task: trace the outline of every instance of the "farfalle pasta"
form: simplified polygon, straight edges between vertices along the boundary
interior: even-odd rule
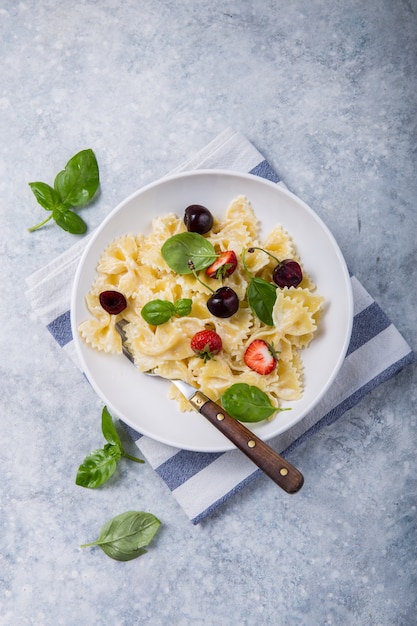
[[[151,370],[165,378],[179,378],[200,389],[216,402],[230,386],[237,382],[256,386],[267,394],[275,407],[279,407],[281,401],[299,400],[303,391],[303,368],[300,351],[308,346],[316,333],[318,321],[323,305],[323,298],[315,293],[315,286],[304,271],[301,283],[296,287],[277,288],[277,295],[272,313],[273,325],[264,325],[254,313],[246,300],[250,274],[271,282],[271,274],[276,262],[264,252],[256,249],[250,254],[245,254],[246,270],[241,257],[242,251],[252,247],[261,247],[280,259],[298,259],[290,235],[278,224],[263,242],[259,241],[259,224],[249,200],[244,196],[240,196],[231,202],[222,219],[215,220],[211,231],[205,235],[217,252],[234,249],[239,261],[236,271],[223,281],[236,292],[240,302],[238,311],[229,318],[214,317],[205,305],[211,292],[191,274],[178,274],[170,269],[161,254],[161,248],[167,239],[186,230],[183,220],[172,213],[154,219],[150,234],[131,234],[116,238],[103,252],[97,266],[97,277],[86,297],[86,304],[92,317],[79,325],[79,334],[92,348],[109,353],[122,353],[121,339],[115,328],[116,321],[122,317],[131,322],[125,327],[129,348],[133,354],[137,368],[143,372]],[[148,302],[158,299],[174,302],[182,298],[192,299],[190,314],[182,317],[174,316],[163,324],[152,326],[141,316],[141,310]],[[277,367],[269,374],[262,376],[248,367],[242,359],[246,349],[254,339],[262,339],[273,346],[278,354]],[[205,361],[194,354],[190,345],[193,335],[204,328],[213,328],[222,339],[222,351],[213,359]],[[100,306],[99,295],[105,290],[117,290],[126,297],[127,307],[120,315],[110,315]],[[190,410],[190,405],[173,384],[169,390],[169,397],[177,401],[181,411]],[[204,283],[215,291],[219,286],[219,280],[205,276]]]

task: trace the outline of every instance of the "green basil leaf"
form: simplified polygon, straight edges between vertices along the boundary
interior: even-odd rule
[[[68,162],[63,170],[57,174],[54,183],[54,187],[60,197],[62,202],[70,206],[76,207],[84,205],[94,197],[99,185],[99,173],[97,161],[94,153],[91,149],[87,149],[80,152],[73,156]]]
[[[144,547],[148,545],[155,535],[158,530],[161,523],[155,516],[149,513],[137,511],[129,511],[116,516],[107,522],[102,528],[96,541],[81,545],[82,548],[94,546],[99,546],[110,557],[116,560],[123,561],[129,561],[145,553]]]
[[[248,287],[247,296],[249,305],[255,315],[265,324],[270,326],[274,326],[272,315],[273,308],[277,297],[276,287],[259,277],[255,277],[251,279]]]
[[[122,444],[112,419],[112,417],[108,410],[106,406],[102,409],[102,432],[104,437],[108,443],[117,446],[122,453]]]
[[[221,397],[221,401],[224,408],[232,417],[242,422],[256,422],[264,420],[274,414],[278,410],[272,404],[267,394],[257,387],[249,385],[245,383],[236,383],[227,389]]]
[[[190,314],[192,307],[192,300],[187,298],[177,300],[174,304],[174,310],[176,315],[180,317],[182,317]]]
[[[109,456],[113,458],[118,462],[121,458],[123,455],[123,451],[120,446],[115,444],[108,443],[104,445],[103,449],[106,453]]]
[[[170,268],[178,274],[190,274],[192,271],[189,266],[189,260],[193,262],[195,270],[198,271],[207,267],[212,264],[217,257],[213,246],[210,241],[198,233],[192,232],[185,232],[174,235],[165,241],[161,249],[162,256]]]
[[[111,444],[107,444],[103,449],[95,450],[86,457],[78,469],[75,481],[77,485],[88,488],[96,488],[105,483],[114,473],[121,456],[120,450],[115,446]]]
[[[141,314],[147,323],[157,326],[166,322],[173,316],[175,310],[173,305],[170,301],[157,299],[149,302],[145,304],[141,310]]]
[[[53,210],[53,217],[56,223],[64,230],[73,234],[82,234],[86,232],[87,226],[83,219],[77,214],[69,209],[60,207],[55,207]]]
[[[60,204],[60,197],[56,190],[46,183],[40,182],[33,182],[28,184],[29,185],[37,200],[40,205],[47,210],[51,210],[55,207]]]

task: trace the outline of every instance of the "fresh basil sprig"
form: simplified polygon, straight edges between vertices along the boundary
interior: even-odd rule
[[[105,483],[114,473],[120,460],[123,457],[138,463],[144,463],[144,461],[130,455],[124,450],[119,436],[107,407],[104,407],[102,413],[102,433],[107,442],[102,449],[95,450],[88,455],[78,469],[75,481],[77,485],[88,488],[96,488]]]
[[[64,230],[72,234],[82,234],[87,230],[87,226],[83,219],[72,209],[86,205],[94,197],[99,185],[99,171],[97,162],[94,152],[89,148],[76,154],[69,160],[64,169],[56,175],[53,187],[43,182],[33,182],[29,184],[39,204],[50,213],[46,219],[28,229],[30,233],[37,230],[52,219]]]
[[[159,528],[161,523],[153,514],[139,511],[129,511],[116,516],[107,522],[102,528],[96,541],[81,545],[81,548],[98,546],[110,557],[119,561],[129,561],[147,552],[144,548],[148,545],[155,535]]]
[[[155,326],[160,325],[168,321],[175,315],[182,317],[187,315],[190,313],[192,306],[192,300],[187,298],[182,298],[173,303],[169,301],[157,299],[147,302],[141,310],[141,314],[147,323]]]
[[[245,252],[243,249],[242,254],[242,260],[244,267],[250,278],[250,279],[247,291],[247,298],[250,308],[260,321],[269,326],[274,326],[272,315],[277,296],[277,290],[275,286],[261,278],[251,275],[246,265],[245,256]]]
[[[217,256],[213,246],[210,241],[198,233],[194,232],[184,232],[174,235],[166,240],[161,249],[161,253],[164,259],[170,268],[178,274],[188,274],[192,273],[190,266],[190,260],[196,272],[206,268],[216,260]]]
[[[257,387],[248,385],[247,383],[236,383],[227,389],[221,397],[221,402],[225,410],[234,418],[242,422],[258,422],[266,419],[278,411],[287,410],[278,408],[273,406],[267,394]]]

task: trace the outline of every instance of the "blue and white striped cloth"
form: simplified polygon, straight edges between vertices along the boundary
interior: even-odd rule
[[[406,342],[384,313],[356,278],[351,276],[354,298],[354,320],[352,337],[345,361],[334,383],[318,406],[293,428],[269,442],[278,452],[288,455],[298,444],[324,426],[336,420],[370,391],[413,361],[415,356]],[[261,473],[248,458],[237,450],[220,453],[205,453],[180,450],[155,441],[125,426],[143,455],[166,484],[190,520],[196,524]],[[35,313],[60,345],[79,367],[71,335],[69,304],[73,279],[77,264],[89,237],[85,237],[65,253],[27,279],[27,296]],[[277,175],[254,146],[240,133],[228,128],[192,159],[182,164],[171,173],[197,169],[225,169],[256,174],[282,185]]]

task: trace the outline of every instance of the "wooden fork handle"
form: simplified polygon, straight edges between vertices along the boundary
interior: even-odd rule
[[[207,419],[220,431],[239,449],[257,465],[267,476],[288,493],[296,493],[302,486],[304,482],[304,477],[297,469],[241,423],[229,415],[222,407],[211,400],[198,390],[189,400],[193,407]]]

